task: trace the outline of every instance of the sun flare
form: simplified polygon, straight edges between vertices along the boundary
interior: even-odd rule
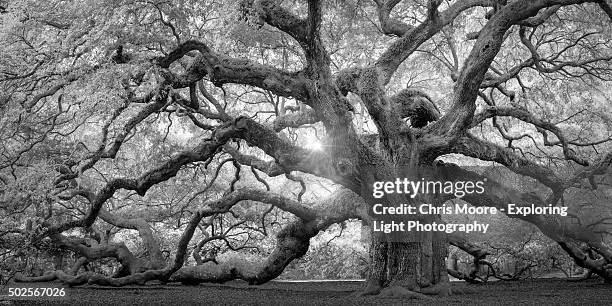
[[[323,145],[321,141],[314,135],[305,135],[303,147],[309,150],[316,151],[322,151],[323,149]]]

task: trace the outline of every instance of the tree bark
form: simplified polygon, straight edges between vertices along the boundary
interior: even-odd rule
[[[444,234],[429,232],[415,234],[407,232],[406,236],[412,236],[414,241],[389,241],[382,235],[373,231],[370,248],[370,266],[363,295],[380,294],[396,296],[410,294],[403,290],[407,290],[429,294],[447,295],[450,293],[449,282],[446,266],[446,261],[448,245]]]
[[[379,232],[373,232],[375,227],[371,226],[370,263],[368,276],[363,295],[381,294],[388,296],[413,296],[417,293],[446,295],[450,294],[449,280],[446,267],[446,260],[448,249],[448,242],[445,233],[437,232],[424,232],[408,231],[386,234]],[[416,180],[421,177],[430,175],[417,167],[405,166],[407,164],[417,165],[420,163],[411,161],[405,162],[406,156],[414,158],[415,154],[404,149],[395,151],[400,155],[399,160],[405,160],[391,167],[380,165],[373,170],[375,177],[383,177],[385,181],[393,181],[402,177]],[[433,199],[422,197],[411,198],[410,196],[395,194],[386,194],[382,199],[372,199],[372,179],[368,185],[363,189],[362,196],[366,201],[370,210],[373,205],[381,202],[385,205],[394,206],[404,203],[409,203],[416,206],[422,203],[438,203],[438,199]],[[441,222],[441,217],[437,215],[402,215],[401,218],[385,216],[383,221],[389,220],[398,221],[417,220],[422,223]],[[380,217],[372,216],[374,220]]]

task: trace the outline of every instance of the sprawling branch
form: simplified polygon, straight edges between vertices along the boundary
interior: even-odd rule
[[[169,68],[171,64],[189,52],[197,50],[201,53],[194,61],[186,74],[177,76],[167,71],[166,76],[171,82],[174,88],[185,88],[197,82],[206,76],[217,86],[229,83],[250,85],[270,91],[279,96],[293,97],[304,102],[309,98],[304,88],[305,79],[302,72],[289,72],[269,66],[256,63],[249,60],[232,58],[221,54],[217,54],[210,50],[207,45],[201,42],[190,40],[180,45],[165,57],[158,59],[159,66],[163,68]]]
[[[127,247],[124,243],[98,243],[92,239],[83,239],[66,237],[60,234],[51,235],[52,240],[61,247],[69,249],[79,254],[84,257],[89,261],[93,261],[105,258],[114,258],[121,264],[122,268],[126,270],[126,274],[132,274],[147,271],[145,270],[162,268],[164,264],[163,260],[158,262],[147,261],[136,257]]]
[[[57,84],[53,86],[47,90],[36,95],[29,101],[24,105],[26,109],[30,109],[34,107],[39,101],[45,98],[52,96],[65,87],[73,82],[78,79],[78,75],[75,73],[70,75],[64,80],[62,80]]]
[[[111,142],[111,146],[107,146],[107,142],[110,126],[115,120],[120,115],[128,108],[129,104],[125,103],[116,109],[114,111],[107,122],[103,125],[101,133],[101,139],[98,148],[83,158],[84,162],[80,165],[77,171],[65,173],[56,180],[56,185],[63,181],[74,179],[83,172],[92,168],[100,159],[105,158],[111,159],[115,157],[130,133],[143,121],[151,115],[160,110],[166,105],[169,91],[164,84],[157,89],[152,91],[148,94],[145,102],[154,101],[143,107],[123,125],[122,129],[117,134]],[[72,167],[72,163],[76,163],[79,161],[70,161],[66,164]]]
[[[494,161],[505,166],[514,172],[519,174],[528,176],[536,179],[553,190],[553,192],[561,192],[564,188],[564,181],[560,178],[551,170],[534,162],[524,158],[514,153],[511,149],[502,147],[486,141],[478,139],[470,135],[468,135],[459,139],[452,148],[452,151],[463,155],[476,158],[487,161]]]
[[[263,172],[270,177],[274,177],[285,173],[285,170],[277,163],[273,160],[267,161],[261,159],[255,156],[243,154],[234,148],[229,145],[224,145],[224,151],[231,155],[234,160],[243,165],[246,165],[259,170]]]
[[[606,279],[612,278],[612,270],[609,263],[612,262],[612,251],[603,242],[603,236],[588,228],[583,226],[573,218],[569,216],[563,217],[559,215],[539,214],[513,214],[508,216],[526,221],[535,225],[548,237],[556,242],[568,252],[580,266],[586,267]],[[481,194],[474,193],[461,198],[474,206],[481,206],[496,207],[500,209],[504,209],[504,213],[508,214],[507,204],[513,203],[517,207],[528,207],[532,205],[543,207],[547,207],[547,202],[534,193],[523,193],[504,186],[488,178],[486,185],[486,192]],[[473,172],[465,170],[453,165],[446,165],[447,169],[443,170],[447,179],[478,180],[485,178]],[[591,260],[577,247],[577,243],[584,243],[601,255],[603,259],[595,261]]]
[[[179,241],[173,264],[163,269],[157,269],[153,267],[146,268],[141,265],[129,265],[133,267],[138,267],[138,270],[130,271],[130,275],[123,277],[113,278],[94,273],[86,273],[75,276],[69,275],[61,271],[57,271],[38,277],[31,277],[19,276],[16,280],[25,282],[38,281],[47,281],[58,279],[71,285],[81,285],[86,283],[113,286],[123,286],[129,284],[143,284],[151,280],[160,280],[165,281],[183,266],[188,246],[194,233],[202,219],[216,214],[228,212],[233,206],[242,201],[248,200],[267,203],[293,214],[300,218],[300,222],[304,222],[310,226],[307,230],[314,231],[318,225],[325,228],[343,218],[355,218],[361,213],[354,209],[348,213],[335,211],[322,216],[320,211],[274,193],[252,189],[240,189],[226,195],[222,198],[204,203],[204,208],[193,214]],[[92,259],[111,257],[117,258],[122,264],[135,261],[131,252],[123,245],[88,246],[78,241],[67,239],[60,235],[51,235],[62,244]],[[301,243],[306,243],[306,248],[297,248],[302,256],[308,250],[308,239],[316,234],[317,231]],[[305,234],[300,231],[296,232],[289,231],[286,235],[300,234],[300,238]],[[290,247],[284,246],[278,252],[292,251]],[[293,238],[288,238],[286,242],[293,246]],[[344,206],[351,207],[355,204],[350,203]],[[287,264],[294,258],[288,258]]]
[[[257,2],[259,16],[267,23],[277,28],[293,37],[297,41],[302,44],[306,43],[308,35],[307,21],[296,16],[287,10],[281,7],[279,1],[269,0],[262,0]]]
[[[486,256],[491,254],[490,252],[468,241],[466,238],[459,234],[455,233],[450,233],[452,234],[447,234],[447,238],[449,243],[450,244],[457,247],[467,253],[471,255],[476,259],[484,259]]]
[[[241,279],[247,281],[251,284],[261,284],[273,279],[280,275],[288,264],[295,259],[303,256],[308,251],[310,239],[333,224],[352,218],[367,218],[367,213],[361,199],[355,194],[343,188],[328,198],[311,206],[316,213],[316,218],[308,220],[296,220],[284,226],[277,236],[277,245],[268,258],[263,262],[255,265],[251,262],[240,262],[231,264],[221,262],[217,264],[210,262],[205,264],[181,269],[170,280],[186,283],[217,282],[224,282],[236,279]]]
[[[274,120],[273,125],[275,131],[280,131],[288,127],[296,128],[306,124],[310,124],[317,123],[319,120],[314,110],[310,109],[302,111],[295,112],[279,116]]]
[[[558,144],[562,145],[563,153],[566,158],[584,166],[588,165],[588,161],[577,156],[574,151],[570,149],[568,141],[559,127],[549,122],[540,119],[536,117],[531,113],[523,109],[511,107],[504,107],[488,106],[480,113],[475,116],[470,126],[473,127],[485,120],[485,119],[497,116],[509,116],[534,125],[540,130],[545,130],[553,133],[559,140]],[[543,131],[545,143],[545,145],[556,145],[548,140],[544,131]]]
[[[388,83],[400,64],[416,51],[418,47],[431,38],[454,19],[462,12],[473,7],[491,5],[491,1],[460,1],[452,5],[443,12],[438,12],[438,6],[442,3],[438,1],[429,1],[427,19],[417,26],[407,31],[384,52],[373,66],[360,69],[354,68],[341,71],[336,78],[336,84],[342,93],[352,92],[357,93],[360,97],[377,126],[383,147],[393,156],[397,146],[394,139],[410,138],[408,131],[402,128],[404,124],[395,110],[390,104],[383,87]],[[382,15],[382,23],[384,24],[390,10],[396,5],[398,1],[379,2],[378,6]]]
[[[490,19],[479,34],[478,38],[462,68],[454,89],[453,98],[453,105],[448,113],[435,123],[429,126],[428,132],[433,135],[443,136],[448,141],[436,142],[432,146],[451,142],[458,138],[471,123],[474,112],[476,108],[475,103],[479,89],[492,62],[499,51],[504,40],[506,31],[513,25],[538,13],[540,9],[557,5],[566,5],[582,3],[588,1],[574,0],[560,0],[556,1],[515,1],[505,6]]]
[[[479,87],[484,88],[498,88],[501,84],[506,82],[513,78],[516,78],[522,70],[528,67],[532,67],[535,62],[532,58],[530,58],[509,69],[506,72],[496,76],[494,76],[490,73],[487,73],[484,80]]]
[[[401,0],[375,0],[374,2],[376,3],[378,11],[378,18],[380,23],[381,29],[385,34],[390,35],[394,35],[400,37],[404,35],[407,32],[412,29],[412,27],[401,21],[390,17],[390,14],[393,9]]]
[[[585,59],[581,59],[564,61],[559,60],[559,57],[566,51],[572,47],[578,45],[582,39],[583,39],[595,33],[587,33],[578,38],[575,42],[564,48],[558,53],[549,58],[546,58],[540,55],[536,46],[534,46],[527,34],[525,27],[521,27],[519,33],[521,41],[527,48],[531,54],[531,59],[528,60],[530,64],[535,66],[534,69],[542,73],[561,73],[569,75],[573,75],[565,68],[576,68],[585,70],[588,73],[598,69],[592,65],[602,62],[607,62],[612,60],[612,54],[602,55]]]
[[[540,11],[536,16],[528,18],[524,20],[519,22],[518,24],[522,26],[532,27],[536,27],[543,24],[547,20],[557,12],[561,7],[561,5],[555,5],[553,6]]]
[[[566,181],[565,186],[569,187],[573,186],[582,180],[588,179],[593,189],[598,188],[593,177],[596,175],[602,175],[606,173],[612,166],[612,152],[608,152],[607,154],[603,154],[597,161],[586,167],[577,171],[571,178]]]
[[[99,210],[99,217],[106,222],[121,228],[137,230],[149,254],[152,263],[161,267],[164,265],[164,259],[157,240],[155,237],[151,228],[147,221],[141,218],[132,218],[130,219],[121,217],[111,213],[104,209]]]
[[[110,180],[96,194],[91,194],[87,197],[91,204],[89,211],[83,218],[70,221],[49,227],[39,238],[41,238],[56,233],[60,233],[66,230],[77,227],[88,227],[95,221],[102,206],[105,202],[113,196],[116,191],[120,189],[133,190],[142,196],[153,186],[170,178],[175,176],[182,167],[187,164],[206,160],[212,157],[223,144],[236,135],[245,128],[236,122],[231,122],[219,127],[215,132],[216,137],[204,141],[192,149],[178,153],[159,166],[146,172],[137,178],[118,178]]]
[[[453,4],[443,12],[438,12],[438,7],[441,1],[429,1],[428,12],[428,16],[426,20],[417,26],[401,34],[402,37],[396,41],[381,55],[376,64],[380,72],[380,78],[383,84],[387,84],[401,63],[405,61],[410,55],[416,51],[418,47],[428,40],[441,30],[444,26],[452,22],[459,14],[468,9],[479,6],[489,6],[493,5],[492,1],[484,0],[468,0],[466,1],[458,1]],[[386,10],[390,11],[399,1],[390,0],[380,6],[379,15],[388,16]],[[399,29],[404,30],[408,28],[393,25],[394,34],[400,34]]]
[[[302,148],[294,145],[287,140],[280,137],[273,130],[246,117],[242,117],[236,120],[243,126],[240,132],[232,137],[243,139],[252,145],[261,149],[267,154],[275,159],[277,164],[281,166],[286,172],[295,171],[299,171],[312,174],[337,181],[343,181],[342,175],[338,175],[333,164],[333,160],[326,151],[315,151]]]

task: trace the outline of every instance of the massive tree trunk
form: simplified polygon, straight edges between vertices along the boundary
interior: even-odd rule
[[[450,293],[449,281],[446,266],[446,260],[448,249],[448,243],[444,233],[438,232],[399,231],[388,233],[376,231],[374,226],[370,226],[371,234],[369,271],[363,295],[380,294],[387,296],[413,296],[419,293],[447,295]],[[438,215],[373,215],[372,206],[379,203],[385,206],[395,206],[406,203],[416,207],[423,203],[441,203],[439,198],[433,198],[428,195],[420,195],[414,198],[406,194],[387,193],[380,199],[373,198],[372,189],[375,180],[370,179],[361,194],[367,204],[371,218],[370,225],[375,221],[389,222],[387,221],[403,222],[411,220],[425,223],[440,222],[442,218]],[[378,181],[394,181],[398,178],[407,178],[413,180],[419,180],[423,177],[429,177],[432,173],[429,168],[421,166],[417,167],[413,166],[421,164],[415,153],[417,147],[413,146],[409,152],[405,147],[394,150],[387,150],[388,155],[396,155],[389,158],[396,162],[390,163],[379,162],[371,171],[375,174],[367,177],[378,177]]]
[[[413,295],[413,292],[431,294],[440,294],[445,295],[449,294],[448,277],[445,260],[447,256],[448,244],[444,233],[427,231],[423,232],[408,231],[386,234],[379,231],[374,233],[374,227],[371,225],[370,259],[368,276],[363,294],[381,294],[389,296],[396,296]],[[420,215],[412,216],[402,215],[401,218],[394,218],[395,221],[417,220],[422,223],[429,223],[441,220],[439,215]],[[403,202],[397,202],[390,205],[397,205]]]
[[[403,242],[389,241],[382,235],[375,233],[372,237],[370,249],[370,264],[368,277],[364,294],[379,294],[394,296],[399,295],[409,295],[411,291],[429,294],[449,294],[448,278],[445,261],[447,254],[447,242],[443,235],[431,232],[416,233],[407,233],[407,240],[413,240]]]

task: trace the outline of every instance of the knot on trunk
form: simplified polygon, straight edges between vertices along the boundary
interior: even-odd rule
[[[408,118],[412,126],[416,128],[421,128],[425,126],[430,122],[437,121],[440,117],[440,112],[430,97],[426,94],[416,89],[410,88],[406,88],[390,98],[390,102],[391,106],[403,119]]]
[[[343,96],[346,96],[350,92],[357,92],[356,84],[360,77],[360,69],[356,68],[351,68],[340,72],[336,77],[335,83]]]

